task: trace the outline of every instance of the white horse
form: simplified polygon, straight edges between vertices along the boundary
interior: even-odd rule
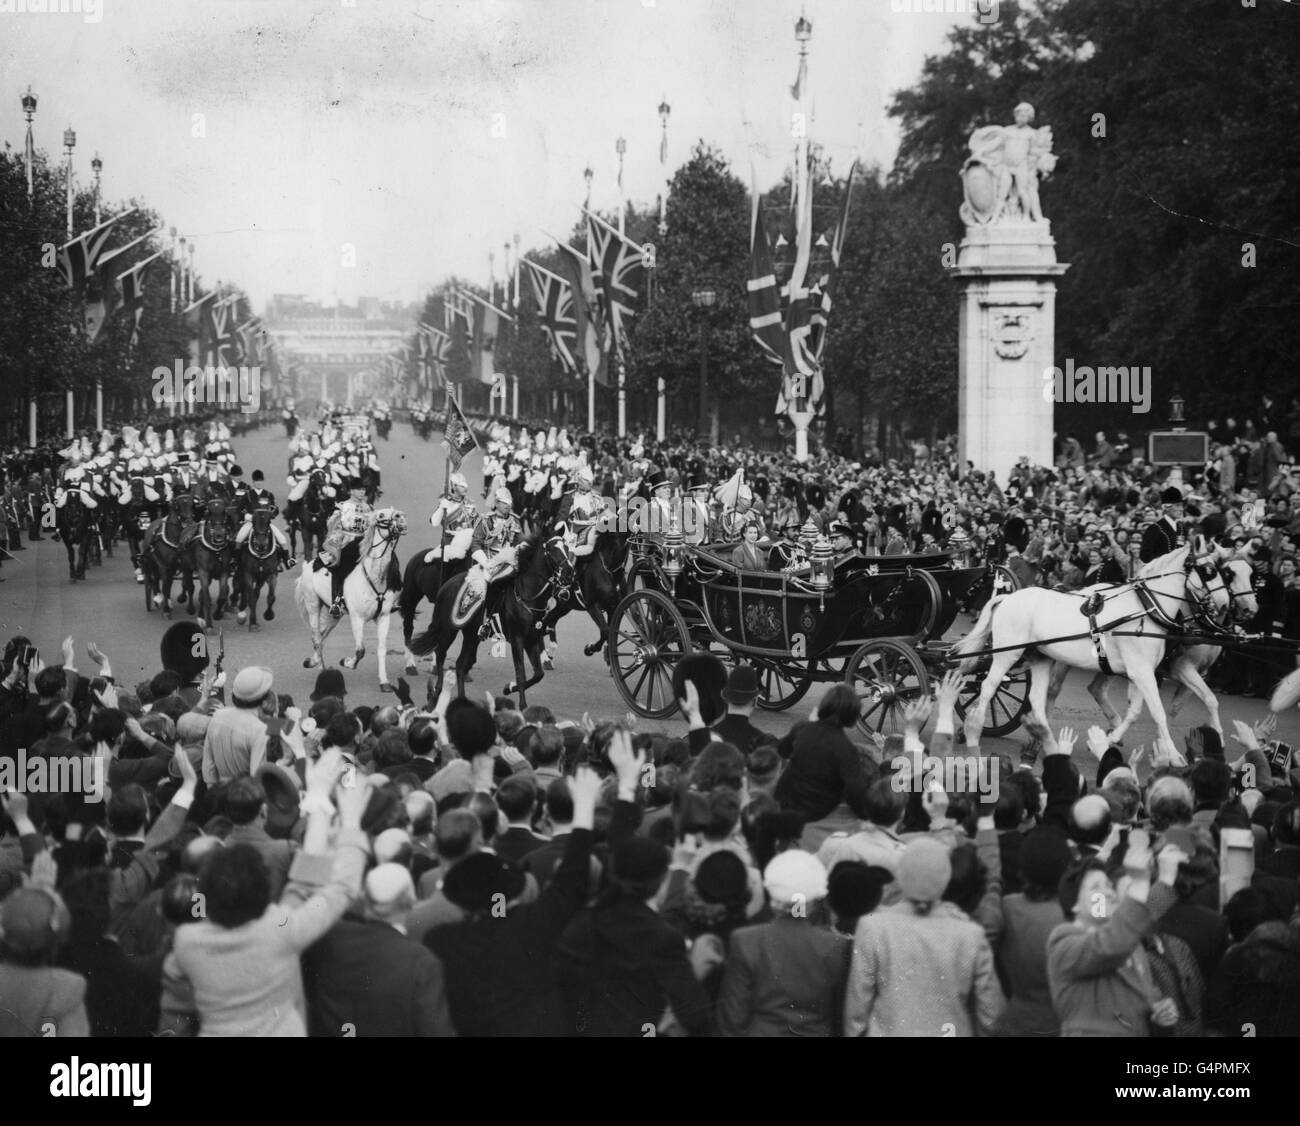
[[[391,614],[401,593],[401,574],[395,556],[396,542],[408,530],[405,515],[393,508],[384,508],[369,514],[358,561],[343,583],[343,595],[354,637],[354,655],[341,661],[343,668],[354,669],[365,654],[363,635],[366,621],[376,620],[380,691],[394,691],[386,672],[386,646]],[[312,571],[310,559],[304,558],[302,573],[295,583],[295,597],[301,616],[312,633],[313,655],[302,662],[305,669],[324,665],[323,648],[325,640],[338,622],[328,613],[331,602],[331,577],[327,570]]]
[[[1216,613],[1226,612],[1230,599],[1212,552],[1187,546],[1156,559],[1142,568],[1132,582],[1102,592],[1095,641],[1081,607],[1085,604],[1078,594],[1031,587],[989,600],[970,634],[953,646],[953,653],[964,658],[959,667],[964,674],[974,671],[986,656],[991,661],[979,697],[967,713],[966,730],[980,732],[991,699],[1010,668],[1026,653],[1030,676],[1030,711],[1024,726],[1050,750],[1056,746],[1045,714],[1052,662],[1095,671],[1101,669],[1100,649],[1114,672],[1127,676],[1144,699],[1168,753],[1177,755],[1154,673],[1164,654],[1165,638],[1179,616],[1196,604]]]
[[[1206,706],[1211,727],[1222,737],[1223,732],[1217,699],[1204,680],[1204,675],[1222,655],[1223,646],[1207,642],[1172,645],[1168,671],[1176,686],[1167,711],[1169,720],[1175,719],[1190,694],[1194,694]],[[1228,586],[1231,607],[1227,615],[1212,615],[1214,623],[1222,626],[1229,616],[1241,622],[1253,618],[1258,611],[1251,566],[1247,560],[1231,559],[1220,570]],[[1111,678],[1099,670],[1086,687],[1101,709],[1111,727],[1108,740],[1119,743],[1141,712],[1144,700],[1131,681],[1128,690],[1128,710],[1122,718],[1111,704],[1106,692]],[[1069,671],[1069,665],[1058,663],[1054,666],[1047,704],[1051,709]],[[1081,592],[1087,593],[1095,589],[1104,592],[1113,588],[1100,586]]]

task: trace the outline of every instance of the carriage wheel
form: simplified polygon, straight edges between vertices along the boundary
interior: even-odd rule
[[[777,711],[788,709],[800,701],[808,692],[813,682],[812,663],[806,660],[800,661],[796,659],[780,662],[757,658],[754,663],[758,678],[759,690],[757,704],[762,710]]]
[[[914,648],[905,641],[886,638],[865,643],[854,654],[845,673],[845,681],[855,687],[863,700],[862,711],[858,723],[861,730],[883,736],[903,733],[902,709],[906,704],[929,693],[930,681],[925,665]]]
[[[985,578],[973,585],[964,602],[964,609],[973,616],[978,616],[990,599],[996,595],[1011,593],[1021,588],[1021,584],[1013,571],[1001,564],[988,566]]]
[[[610,668],[617,688],[624,701],[642,717],[662,720],[674,714],[678,706],[672,683],[673,672],[677,662],[692,651],[688,627],[671,600],[656,590],[641,589],[624,596],[611,617],[608,638],[608,651],[611,655]]]
[[[1003,677],[992,698],[983,724],[982,733],[988,737],[1006,736],[1016,730],[1020,725],[1022,716],[1029,710],[1030,673],[1026,667],[1010,669]],[[985,672],[979,672],[969,677],[963,686],[955,706],[957,717],[964,721],[967,712],[977,701],[984,682]]]

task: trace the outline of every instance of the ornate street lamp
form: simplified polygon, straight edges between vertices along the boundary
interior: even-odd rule
[[[101,219],[101,176],[103,163],[97,152],[91,162],[95,185],[94,190],[95,226],[99,226]]]
[[[70,126],[63,132],[63,142],[67,161],[66,172],[66,230],[68,241],[73,238],[73,193],[72,170],[72,155],[76,142],[76,134]]]
[[[591,199],[591,187],[594,174],[593,169],[588,165],[584,170],[583,174],[586,185],[586,199],[585,206],[589,211]]]
[[[29,84],[26,93],[21,96],[21,105],[26,118],[27,128],[25,147],[25,157],[27,176],[27,192],[30,203],[33,196],[34,188],[34,157],[35,153],[32,126],[33,117],[37,107],[37,98],[33,93]]]

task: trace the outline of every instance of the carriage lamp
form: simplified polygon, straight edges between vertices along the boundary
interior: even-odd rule
[[[833,549],[829,539],[824,536],[819,536],[813,546],[810,554],[811,570],[811,586],[820,591],[826,591],[833,585],[834,575]]]
[[[683,568],[684,540],[676,510],[670,514],[669,524],[664,541],[664,556],[662,569],[667,578],[674,580],[681,574]]]
[[[949,537],[948,546],[953,553],[953,563],[955,567],[966,568],[971,568],[971,539],[962,528],[957,527]]]
[[[820,534],[819,528],[810,515],[809,517],[801,528],[799,534],[799,539],[801,544],[810,551],[819,538]]]

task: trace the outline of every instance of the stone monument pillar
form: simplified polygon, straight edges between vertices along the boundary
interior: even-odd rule
[[[1024,456],[1034,465],[1052,465],[1054,424],[1053,382],[1043,376],[1054,364],[1055,281],[1069,266],[1057,261],[1049,222],[1042,217],[1037,191],[1038,177],[1047,175],[1055,167],[1050,128],[1032,129],[1033,108],[1024,102],[1015,109],[1015,125],[978,128],[969,139],[971,154],[961,170],[965,200],[960,213],[967,226],[955,266],[949,269],[960,285],[959,327],[958,456],[962,464],[972,460],[976,469],[994,472],[999,485],[1006,485],[1010,469]]]

